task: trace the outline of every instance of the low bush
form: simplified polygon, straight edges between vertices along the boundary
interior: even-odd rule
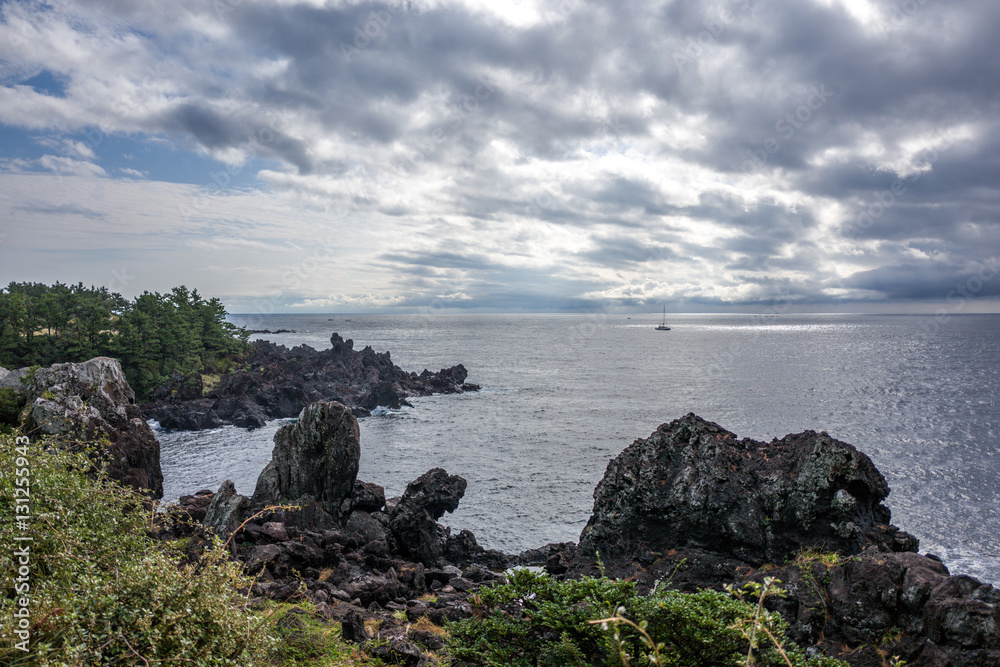
[[[449,649],[459,665],[479,665],[511,667],[559,666],[563,667],[649,665],[708,667],[744,666],[841,667],[843,662],[820,656],[808,657],[785,637],[786,625],[776,613],[765,611],[758,600],[746,601],[728,593],[706,590],[690,594],[657,588],[647,596],[637,595],[634,583],[600,578],[556,581],[546,575],[519,569],[511,574],[507,583],[481,591],[475,618],[449,624]],[[755,590],[762,597],[777,591]]]
[[[13,577],[6,577],[0,598],[0,634],[6,641],[0,645],[0,664],[48,665],[147,664],[162,660],[208,665],[253,664],[274,645],[263,616],[249,609],[244,594],[250,583],[217,542],[197,563],[185,565],[161,544],[147,537],[151,513],[141,497],[96,472],[85,452],[68,452],[38,440],[17,452],[19,442],[12,434],[0,438],[0,543],[6,545],[0,560],[4,573],[18,572],[10,545],[29,545],[28,590],[15,588]],[[22,597],[30,597],[28,624],[30,639],[27,652],[17,648],[19,620],[15,615]],[[25,487],[29,496],[29,518],[20,526],[15,519],[15,494],[23,496]],[[30,542],[14,540],[28,535]]]
[[[18,424],[20,411],[25,407],[25,401],[23,395],[10,388],[0,388],[0,433],[10,435]]]

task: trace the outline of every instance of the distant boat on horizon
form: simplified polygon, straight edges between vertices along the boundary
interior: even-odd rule
[[[663,310],[663,319],[661,324],[655,327],[656,330],[665,331],[669,331],[670,327],[666,325],[665,310],[665,304]]]

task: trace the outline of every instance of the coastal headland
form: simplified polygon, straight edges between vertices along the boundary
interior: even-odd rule
[[[466,383],[467,371],[461,364],[438,371],[406,372],[392,362],[389,352],[377,353],[369,346],[355,351],[353,341],[333,332],[329,349],[318,351],[304,344],[291,349],[263,340],[253,342],[242,367],[216,377],[214,386],[206,386],[203,374],[175,374],[153,393],[151,400],[142,406],[147,418],[156,419],[164,429],[195,430],[214,428],[227,424],[253,428],[262,426],[270,419],[295,417],[306,406],[313,402],[334,400],[350,408],[356,416],[365,416],[378,407],[398,408],[406,403],[406,397],[479,390],[477,385]]]

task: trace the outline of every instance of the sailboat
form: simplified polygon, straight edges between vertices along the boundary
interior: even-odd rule
[[[656,330],[663,331],[669,331],[670,327],[666,325],[665,310],[665,304],[663,310],[663,319],[661,324],[655,327]]]

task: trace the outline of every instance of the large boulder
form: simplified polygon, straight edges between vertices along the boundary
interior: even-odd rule
[[[890,489],[870,459],[854,447],[822,433],[807,431],[767,443],[742,438],[691,413],[684,417],[660,426],[649,438],[636,441],[609,463],[606,473],[596,489],[593,514],[581,535],[578,558],[594,560],[598,553],[605,563],[649,562],[662,554],[682,549],[698,549],[753,565],[783,562],[805,547],[815,547],[850,555],[871,547],[884,552],[917,550],[916,539],[890,525],[890,512],[882,503]]]
[[[409,484],[401,498],[390,514],[390,529],[402,553],[429,566],[437,566],[445,552],[451,531],[436,521],[446,512],[453,512],[458,506],[467,486],[466,480],[458,475],[450,475],[442,468],[434,468]]]
[[[47,435],[64,442],[98,442],[103,445],[95,454],[113,479],[149,493],[156,498],[162,497],[162,476],[159,445],[135,401],[135,396],[116,359],[98,357],[82,363],[64,363],[38,369],[34,373],[17,371],[20,390],[27,401],[23,416],[25,432]]]
[[[336,402],[318,402],[303,408],[296,423],[284,426],[275,433],[272,459],[260,474],[253,496],[253,502],[257,504],[281,503],[299,500],[307,496],[316,500],[333,518],[342,515],[341,507],[352,494],[357,476],[360,458],[360,432],[357,420],[348,408]]]

